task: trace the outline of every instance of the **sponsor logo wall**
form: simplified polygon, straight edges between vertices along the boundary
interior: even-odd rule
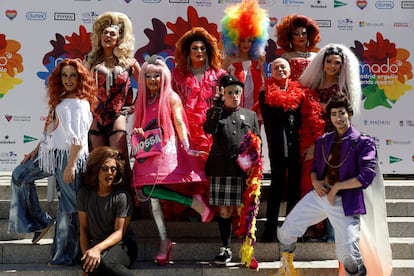
[[[107,11],[119,11],[128,15],[133,23],[136,40],[136,58],[141,64],[147,54],[156,54],[165,59],[171,69],[174,65],[173,55],[175,43],[182,34],[193,26],[202,26],[219,39],[221,30],[219,23],[226,6],[240,2],[236,0],[69,0],[62,1],[44,0],[31,1],[19,0],[2,0],[0,4],[0,121],[0,171],[10,171],[20,162],[24,154],[32,150],[42,137],[43,124],[47,114],[46,91],[47,78],[58,62],[67,57],[83,59],[90,49],[89,37],[94,19],[101,13]],[[413,70],[414,1],[332,0],[309,1],[289,0],[259,0],[260,5],[268,10],[271,24],[269,45],[267,49],[267,66],[276,57],[275,26],[280,19],[287,14],[300,13],[315,19],[320,26],[322,41],[316,46],[320,48],[329,42],[345,44],[350,47],[359,58],[363,96],[362,114],[353,120],[355,126],[374,137],[379,149],[379,160],[384,174],[414,174],[414,109]],[[130,125],[134,118],[129,118]],[[266,158],[265,167],[269,166]]]

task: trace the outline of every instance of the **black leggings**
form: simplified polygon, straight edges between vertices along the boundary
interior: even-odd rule
[[[98,267],[93,272],[89,272],[88,275],[104,275],[131,276],[135,274],[127,268],[135,262],[137,255],[137,246],[134,240],[130,239],[125,239],[114,246],[106,250],[101,253],[101,262]],[[82,265],[83,268],[83,262]]]

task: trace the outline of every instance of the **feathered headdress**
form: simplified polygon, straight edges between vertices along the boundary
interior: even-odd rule
[[[269,16],[266,10],[261,8],[260,7],[257,0],[243,0],[240,4],[228,6],[225,10],[225,14],[221,21],[222,35],[222,39],[225,55],[233,55],[238,54],[239,50],[238,47],[240,40],[247,38],[253,38],[253,43],[249,53],[252,58],[257,58],[259,54],[263,53],[268,39]]]

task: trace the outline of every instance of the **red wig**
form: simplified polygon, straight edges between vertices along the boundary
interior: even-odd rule
[[[288,52],[293,51],[292,45],[291,44],[293,37],[292,33],[299,27],[306,28],[307,36],[309,44],[307,47],[308,50],[312,50],[320,40],[320,32],[319,27],[315,21],[303,15],[297,14],[292,14],[294,15],[289,15],[281,19],[280,23],[276,27],[276,31],[277,43],[284,51]]]
[[[83,66],[81,62],[75,59],[65,59],[59,63],[49,76],[48,81],[48,93],[49,99],[48,104],[50,108],[55,108],[62,100],[62,92],[64,91],[64,87],[61,79],[61,75],[62,69],[66,66],[72,66],[78,74],[78,85],[77,89],[76,96],[81,99],[86,99],[89,103],[91,107],[91,111],[93,111],[98,101],[96,96],[97,92],[95,82],[91,76],[90,71]]]
[[[195,41],[202,41],[205,45],[209,64],[207,65],[218,71],[221,67],[221,58],[216,38],[201,27],[194,27],[188,31],[177,41],[176,45],[175,56],[176,68],[181,72],[185,74],[190,71],[190,65],[188,62],[188,58],[190,55],[191,48],[191,44]]]

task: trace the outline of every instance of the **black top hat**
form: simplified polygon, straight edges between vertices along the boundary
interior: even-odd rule
[[[236,76],[230,75],[225,75],[220,78],[220,87],[224,87],[224,88],[231,85],[238,85],[244,88],[244,84],[235,77]]]

